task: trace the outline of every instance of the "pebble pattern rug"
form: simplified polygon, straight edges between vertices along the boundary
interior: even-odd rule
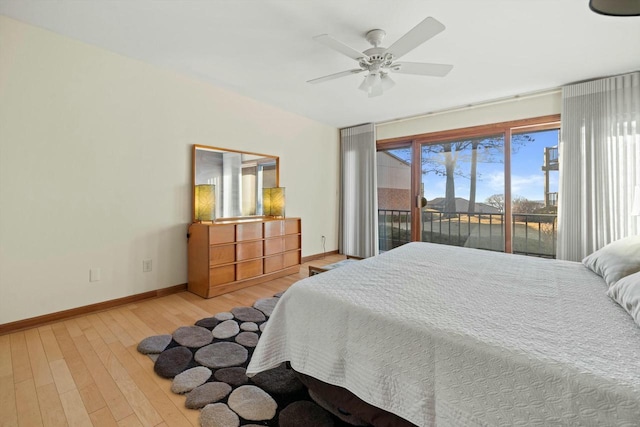
[[[155,361],[154,370],[159,376],[173,380],[171,387],[172,392],[185,395],[185,407],[200,410],[200,424],[204,427],[255,427],[259,426],[298,427],[363,426],[368,425],[332,406],[306,389],[291,369],[284,365],[249,378],[245,375],[247,365],[271,314],[282,293],[270,298],[260,299],[251,307],[237,307],[228,312],[219,313],[212,317],[201,319],[192,326],[184,326],[177,329],[170,335],[157,335],[146,338],[140,342],[137,348],[140,353],[146,354]]]

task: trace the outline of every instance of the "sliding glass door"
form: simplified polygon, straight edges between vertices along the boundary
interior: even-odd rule
[[[505,241],[504,201],[500,197],[504,192],[504,136],[500,134],[473,138],[458,139],[450,141],[428,143],[421,145],[421,185],[427,204],[421,210],[422,226],[421,241],[500,251],[504,251]]]
[[[556,233],[559,115],[542,118],[516,121],[413,136],[378,142],[378,190],[380,251],[385,251],[411,241],[420,241],[546,257],[555,257]]]

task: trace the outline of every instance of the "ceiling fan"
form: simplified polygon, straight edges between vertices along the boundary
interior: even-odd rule
[[[365,38],[373,47],[361,52],[356,50],[327,34],[312,37],[319,42],[357,61],[359,68],[349,70],[309,80],[308,83],[315,84],[358,73],[369,71],[359,88],[368,93],[369,98],[378,96],[395,85],[389,74],[393,72],[398,73],[443,77],[451,71],[454,65],[408,62],[394,62],[401,57],[444,30],[445,26],[434,18],[428,17],[387,48],[379,47],[386,33],[380,29],[375,29],[366,33]]]

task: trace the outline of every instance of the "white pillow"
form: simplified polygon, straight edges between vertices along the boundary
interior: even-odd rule
[[[604,279],[608,286],[611,286],[624,277],[633,273],[640,271],[640,236],[630,236],[611,243],[581,260],[583,264]]]
[[[607,295],[613,299],[630,314],[638,325],[640,325],[640,272],[636,272],[619,280],[607,291]]]

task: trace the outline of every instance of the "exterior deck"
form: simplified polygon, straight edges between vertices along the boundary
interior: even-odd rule
[[[504,235],[505,215],[501,213],[436,212],[422,212],[422,241],[498,251],[504,251]],[[556,252],[557,226],[557,214],[531,214],[513,213],[512,218],[513,253],[551,258],[555,258]],[[410,214],[409,210],[390,210],[378,209],[379,223],[379,247],[381,251],[388,250],[409,242],[411,234],[411,225]]]

